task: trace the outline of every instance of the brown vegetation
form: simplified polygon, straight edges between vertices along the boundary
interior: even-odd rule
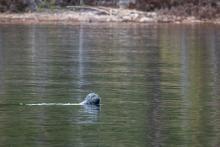
[[[138,0],[136,3],[136,8],[145,11],[158,11],[164,14],[172,14],[180,16],[194,16],[201,19],[205,18],[209,18],[208,19],[220,17],[220,1],[218,0]]]

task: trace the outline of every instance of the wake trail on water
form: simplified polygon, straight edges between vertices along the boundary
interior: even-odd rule
[[[79,103],[34,103],[32,104],[23,104],[21,105],[34,106],[68,106],[79,105],[83,105]]]

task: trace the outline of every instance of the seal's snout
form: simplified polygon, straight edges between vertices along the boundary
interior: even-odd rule
[[[86,105],[100,105],[100,97],[95,93],[89,93],[85,98],[85,100],[79,104]]]

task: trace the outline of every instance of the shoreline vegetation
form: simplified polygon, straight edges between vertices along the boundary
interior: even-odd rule
[[[24,3],[23,0],[19,0],[13,4],[13,1],[8,0],[7,3],[1,3],[5,0],[0,0],[0,24],[16,23],[29,24],[74,24],[82,22],[89,23],[105,23],[112,22],[119,23],[123,22],[132,23],[213,23],[220,24],[220,3],[213,3],[212,2],[213,6],[209,5],[210,6],[203,5],[191,8],[192,5],[188,6],[184,9],[178,5],[169,9],[164,9],[168,7],[168,6],[159,9],[147,8],[146,7],[151,5],[149,4],[144,7],[144,5],[138,6],[138,4],[129,3],[125,6],[100,6],[96,4],[84,5],[86,4],[80,5],[69,5],[68,3],[64,4],[57,4],[56,1],[48,3],[48,0],[42,1],[43,0],[27,0],[24,2],[32,2],[30,3]],[[15,5],[20,1],[21,2],[19,5]],[[43,1],[45,5],[42,6]],[[160,0],[153,0],[158,1]]]

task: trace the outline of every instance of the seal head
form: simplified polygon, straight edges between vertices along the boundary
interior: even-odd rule
[[[100,105],[100,97],[95,93],[89,93],[85,98],[83,102],[82,102],[79,104],[86,105],[96,105],[96,106]]]

